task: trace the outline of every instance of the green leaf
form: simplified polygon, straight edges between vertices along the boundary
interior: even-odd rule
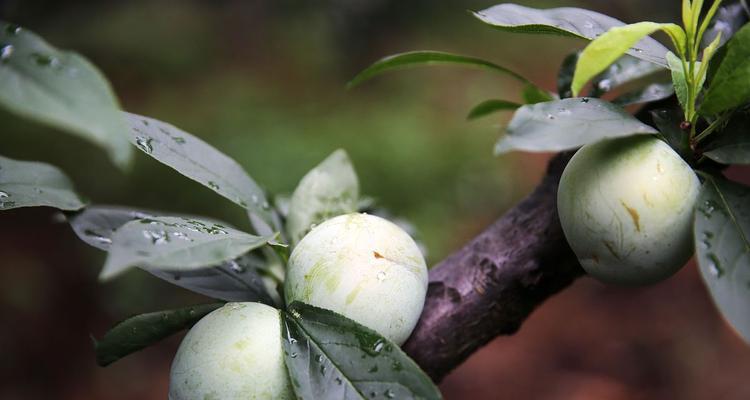
[[[750,124],[750,116],[746,113],[735,113],[724,128],[719,131],[706,146],[704,150],[703,155],[715,161],[725,164],[750,164]]]
[[[107,80],[91,63],[76,53],[56,49],[31,31],[0,20],[0,97],[0,105],[18,115],[73,134],[90,141],[106,149],[114,163],[124,169],[132,159],[132,149],[128,143],[127,128],[120,112],[118,102]]]
[[[572,149],[606,138],[627,136],[637,134],[651,134],[658,133],[655,129],[642,123],[619,107],[603,100],[592,98],[574,98],[523,106],[518,110],[508,125],[506,135],[499,140],[495,148],[495,153],[499,154],[514,150],[520,150],[534,152],[551,152]]]
[[[102,367],[107,366],[124,357],[156,343],[176,333],[189,328],[209,313],[221,307],[224,303],[213,303],[138,315],[127,319],[117,324],[99,340],[94,340],[97,363]]]
[[[210,221],[181,217],[153,217],[129,222],[117,229],[111,239],[112,243],[106,262],[100,276],[100,280],[108,280],[133,267],[146,266],[150,268],[175,271],[185,271],[201,269],[229,261],[266,244],[273,238],[254,236]]]
[[[396,70],[428,65],[449,65],[453,64],[458,65],[486,69],[504,74],[524,83],[532,83],[522,76],[509,69],[485,60],[479,58],[454,54],[445,52],[433,51],[414,51],[393,55],[380,59],[354,77],[346,86],[350,88],[358,85],[372,78],[385,72]]]
[[[298,243],[313,226],[333,217],[344,214],[356,212],[359,195],[359,182],[355,171],[348,156],[344,150],[337,150],[309,172],[302,178],[291,198],[286,223],[286,230],[293,244]]]
[[[686,79],[685,72],[680,58],[669,51],[667,58],[671,72],[672,80],[678,100],[684,111],[687,108],[688,98],[688,83]],[[695,73],[696,79],[700,79],[698,87],[702,87],[707,75],[704,74],[700,77],[701,62],[696,61],[695,64],[696,68]]]
[[[440,392],[425,373],[396,345],[375,332],[349,319],[330,311],[296,302],[291,305],[288,313],[283,313],[282,330],[286,364],[297,397],[307,399],[371,399],[375,398],[396,399],[441,399]]]
[[[698,201],[694,227],[694,231],[698,262],[703,279],[709,290],[714,301],[724,317],[739,333],[746,341],[750,342],[750,240],[750,188],[727,180],[721,177],[706,176]]]
[[[622,86],[635,84],[644,81],[651,83],[655,81],[663,81],[668,80],[668,69],[658,65],[624,54],[594,79],[594,93],[599,94],[609,92]]]
[[[520,104],[508,101],[495,99],[490,99],[492,100],[487,100],[473,107],[468,114],[467,119],[471,120],[486,116],[498,111],[514,110],[522,106]]]
[[[503,31],[537,34],[551,34],[593,40],[613,28],[626,25],[621,21],[599,13],[583,9],[570,7],[546,9],[536,9],[513,4],[500,4],[478,12],[473,13],[481,21]],[[646,37],[637,46],[638,50],[632,49],[626,51],[632,56],[667,67],[664,56],[668,49],[654,39]]]
[[[617,97],[612,101],[613,103],[623,107],[628,105],[652,102],[668,98],[675,93],[673,82],[655,82],[644,87]]]
[[[56,167],[40,162],[20,161],[0,156],[0,210],[4,210],[24,207],[45,206],[52,207],[62,210],[76,210],[82,208],[85,204],[75,192],[72,183],[64,173]]]
[[[154,119],[133,114],[125,113],[130,130],[130,141],[145,153],[160,162],[174,169],[181,174],[205,186],[256,215],[276,231],[282,230],[280,224],[271,213],[269,204],[263,191],[238,163],[202,140],[169,124]]]
[[[726,45],[727,49],[722,61],[717,70],[705,95],[699,111],[703,115],[717,115],[722,112],[742,105],[750,101],[750,23],[738,31],[729,41]]]
[[[143,265],[138,267],[157,277],[178,286],[212,298],[228,301],[258,301],[271,305],[275,304],[268,294],[261,276],[266,267],[266,261],[250,252],[237,258],[204,268],[178,271],[164,270]],[[122,207],[106,206],[91,206],[68,216],[68,220],[76,235],[87,244],[105,251],[110,249],[114,232],[128,222],[156,217],[159,213]]]
[[[635,46],[645,37],[659,30],[664,30],[676,35],[680,41],[684,39],[684,32],[677,26],[673,24],[665,24],[650,22],[641,22],[633,24],[612,28],[594,40],[584,49],[579,58],[571,89],[574,96],[578,96],[581,90],[586,83],[604,70],[632,48],[638,53],[644,51],[640,48]],[[667,55],[666,50],[661,57]],[[678,37],[681,33],[682,39]]]

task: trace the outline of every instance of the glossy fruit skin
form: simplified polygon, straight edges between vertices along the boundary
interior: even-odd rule
[[[651,135],[639,135],[622,138],[609,139],[584,146],[573,156],[562,175],[558,192],[558,211],[563,230],[570,245],[587,273],[603,282],[624,285],[636,285],[653,283],[670,276],[683,266],[693,253],[692,226],[694,207],[700,188],[700,182],[691,167],[664,142]]]
[[[205,316],[190,330],[183,340],[173,361],[170,376],[169,400],[197,400],[214,399],[240,400],[250,399],[265,400],[294,398],[285,367],[282,348],[279,310],[263,304],[249,303],[229,303]]]
[[[403,229],[384,219],[373,215],[354,213],[339,216],[328,220],[316,227],[303,238],[294,249],[289,260],[284,289],[287,304],[298,301],[334,311],[374,330],[398,344],[402,343],[407,339],[417,322],[424,306],[428,276],[425,260],[416,243]]]

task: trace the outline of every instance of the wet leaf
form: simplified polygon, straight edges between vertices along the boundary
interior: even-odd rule
[[[82,208],[85,204],[74,190],[72,182],[62,171],[51,165],[39,162],[20,161],[0,156],[0,210],[4,210],[24,207],[45,206],[52,207],[62,210],[76,210]]]
[[[248,234],[211,221],[182,217],[154,217],[129,222],[116,230],[112,236],[112,242],[107,260],[99,278],[107,281],[132,267],[143,266],[153,269],[176,271],[198,270],[232,260],[266,244],[273,237],[261,237]]]
[[[37,122],[60,129],[92,142],[105,149],[114,163],[124,169],[132,159],[132,149],[128,142],[127,127],[119,109],[119,104],[107,80],[95,66],[76,53],[57,49],[29,30],[0,20],[0,98],[0,105],[13,113]]]
[[[606,138],[627,136],[637,134],[649,134],[658,133],[655,129],[639,121],[614,104],[595,98],[572,98],[524,106],[518,109],[507,128],[506,133],[498,142],[494,153],[499,154],[515,150],[535,152],[551,152],[572,149]]]
[[[315,399],[441,399],[441,394],[425,373],[396,345],[375,332],[351,320],[330,311],[295,302],[283,316],[282,329],[286,363],[297,398]]]
[[[110,330],[99,340],[94,340],[97,363],[103,367],[113,363],[124,357],[154,344],[176,333],[189,328],[209,313],[221,307],[224,303],[213,303],[177,309],[155,312],[134,316],[119,323]]]
[[[356,173],[346,152],[338,149],[304,176],[295,190],[291,198],[286,223],[286,230],[293,244],[298,243],[313,226],[333,217],[344,214],[356,212],[359,195],[359,183]]]
[[[694,231],[694,237],[700,271],[714,301],[724,317],[746,341],[750,343],[750,276],[750,188],[727,180],[722,177],[706,176],[696,209]]]
[[[592,40],[600,36],[612,28],[626,25],[622,21],[593,11],[577,8],[568,7],[545,9],[537,9],[514,4],[500,4],[473,14],[483,22],[501,30],[520,33],[541,34],[551,34]],[[647,37],[637,43],[635,47],[626,52],[630,55],[659,65],[666,66],[665,55],[668,49],[654,39]]]
[[[282,228],[272,214],[264,192],[237,162],[202,140],[169,124],[154,119],[133,114],[125,113],[130,131],[130,141],[143,152],[187,177],[207,187],[226,198],[246,209],[268,225],[277,233]]]

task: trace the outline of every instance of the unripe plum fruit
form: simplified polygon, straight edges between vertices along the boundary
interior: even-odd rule
[[[279,310],[260,303],[229,303],[204,317],[190,330],[183,340],[173,361],[170,376],[169,400],[204,400],[208,399],[235,400],[256,399],[260,400],[293,399],[294,395],[289,382],[282,352],[280,317]]]
[[[557,198],[560,221],[567,240],[587,273],[603,282],[627,285],[654,283],[671,275],[684,265],[693,252],[692,239],[692,216],[701,183],[689,165],[664,142],[653,136],[638,135],[629,137],[604,140],[584,146],[573,156],[562,174]]]
[[[403,229],[385,219],[371,215],[355,213],[338,216],[328,220],[311,230],[297,245],[290,256],[284,288],[287,303],[298,301],[334,311],[376,331],[398,344],[403,343],[411,333],[421,314],[425,299],[428,276],[425,260],[416,243]]]

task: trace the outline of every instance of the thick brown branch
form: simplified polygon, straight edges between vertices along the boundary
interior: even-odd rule
[[[559,178],[570,156],[566,153],[556,156],[549,164],[547,174],[534,192],[464,247],[447,258],[431,270],[427,299],[422,317],[404,349],[434,380],[438,381],[475,351],[498,335],[514,333],[535,307],[551,295],[566,287],[583,272],[565,239],[557,216],[556,197]]]

